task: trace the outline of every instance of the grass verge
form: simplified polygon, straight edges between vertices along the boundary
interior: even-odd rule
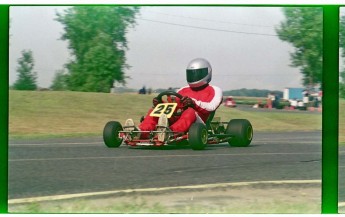
[[[105,197],[73,199],[57,201],[52,201],[38,202],[27,204],[14,204],[10,205],[10,212],[15,213],[106,213],[139,214],[147,213],[158,214],[242,214],[269,213],[273,214],[302,213],[320,213],[321,201],[321,192],[319,184],[305,184],[301,185],[268,185],[248,186],[212,189],[179,191],[170,191],[158,193],[141,193],[135,192],[127,194],[117,195],[110,195]]]
[[[15,91],[11,90],[9,93],[9,134],[10,138],[42,138],[57,137],[88,136],[101,135],[105,124],[111,120],[115,120],[124,123],[127,118],[132,118],[138,122],[142,116],[146,115],[147,111],[152,105],[152,98],[156,95],[141,95],[133,93],[114,94],[100,93],[37,91]],[[317,115],[310,112],[301,113],[287,112],[266,112],[244,111],[234,108],[228,108],[221,105],[215,114],[223,121],[228,121],[235,118],[244,118],[249,120],[252,124],[255,131],[310,131],[321,130],[322,125],[321,123],[322,119],[321,115]]]

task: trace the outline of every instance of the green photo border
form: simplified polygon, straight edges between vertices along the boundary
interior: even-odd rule
[[[339,98],[339,44],[339,15],[340,5],[310,5],[311,6],[323,7],[324,13],[324,37],[323,82],[323,92],[322,135],[322,198],[321,213],[326,214],[334,214],[338,213],[338,157],[339,151],[338,138]],[[0,63],[0,97],[1,101],[0,112],[0,202],[0,213],[8,213],[8,117],[9,72],[9,9],[10,5],[0,5],[0,52],[1,56]],[[288,6],[297,7],[309,5],[217,5],[215,6],[234,6],[283,7]],[[160,6],[158,4],[153,6]]]
[[[338,120],[339,116],[339,14],[340,6],[323,6],[323,12],[324,16],[323,19],[324,23],[323,36],[323,98],[322,129],[322,208],[321,212],[325,214],[338,213],[338,168],[339,149],[338,134],[339,124]]]
[[[7,202],[8,198],[8,109],[9,77],[9,50],[8,52],[9,44],[9,5],[0,5],[0,57],[1,55],[0,64],[0,99],[1,103],[0,110],[0,213],[8,213],[8,206]]]

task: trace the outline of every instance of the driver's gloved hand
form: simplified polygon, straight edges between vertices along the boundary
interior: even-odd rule
[[[181,101],[183,108],[187,108],[189,107],[194,108],[195,106],[195,102],[189,97],[184,96],[184,97],[181,98]]]
[[[153,104],[153,108],[157,106],[158,103],[159,105],[158,99],[155,97],[154,97],[152,102]]]

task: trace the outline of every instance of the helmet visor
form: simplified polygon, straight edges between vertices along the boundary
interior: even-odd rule
[[[198,81],[199,81],[204,78],[208,75],[208,68],[202,68],[200,69],[188,69],[186,70],[187,80],[188,83],[192,83]]]

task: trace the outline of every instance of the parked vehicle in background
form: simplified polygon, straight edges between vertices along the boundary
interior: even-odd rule
[[[236,107],[237,106],[235,101],[232,96],[228,96],[224,101],[224,106],[229,107]]]

